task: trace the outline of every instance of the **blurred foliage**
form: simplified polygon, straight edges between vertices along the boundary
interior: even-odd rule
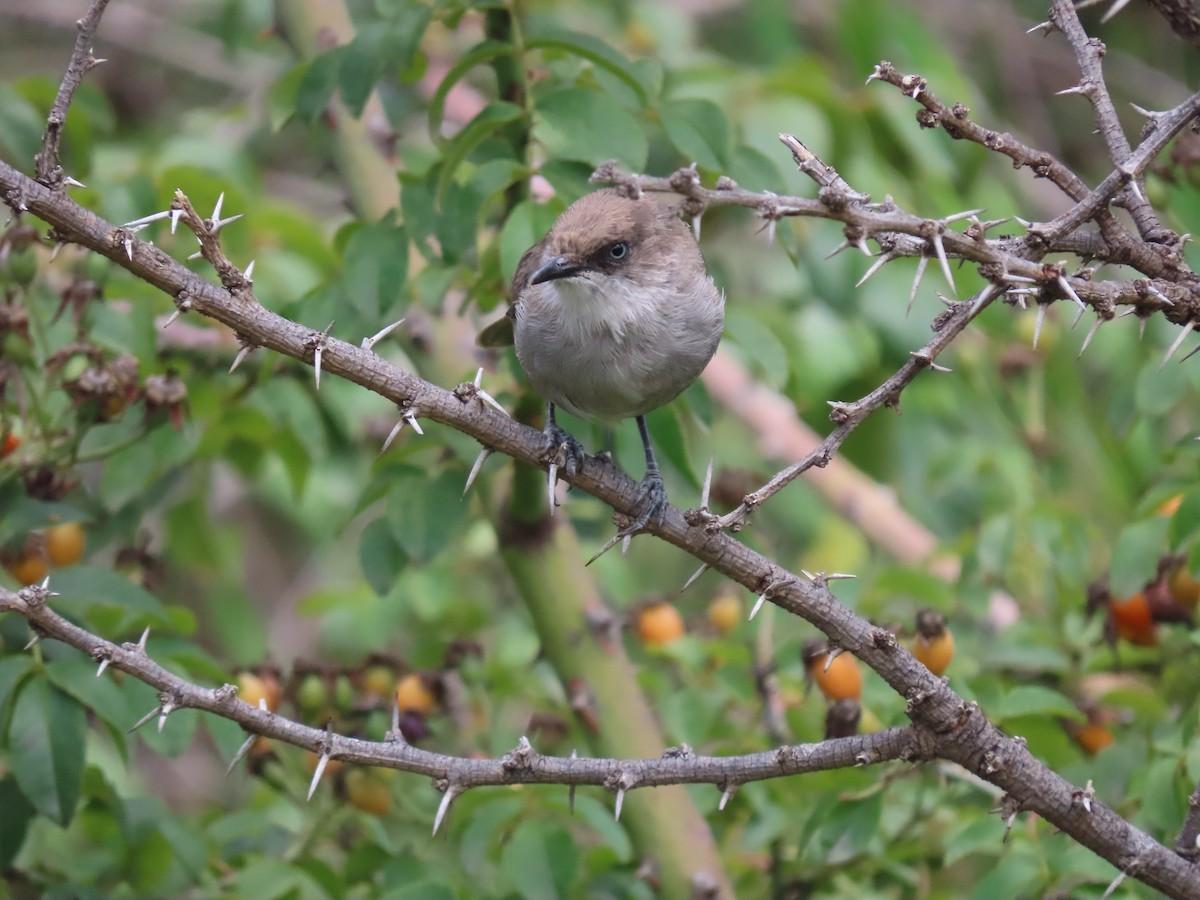
[[[405,315],[379,353],[443,385],[469,379],[485,364],[487,390],[511,409],[524,394],[512,356],[478,357],[471,336],[502,305],[515,263],[607,158],[659,175],[695,161],[707,183],[724,173],[749,189],[811,194],[774,139],[793,131],[857,187],[931,217],[983,206],[990,217],[1048,218],[1064,201],[985,151],[915,127],[913,103],[864,77],[881,58],[924,75],[942,98],[964,101],[978,120],[1054,151],[1093,181],[1109,170],[1083,101],[1049,96],[1078,77],[1063,41],[1021,36],[1045,11],[1039,4],[937,2],[519,3],[512,19],[497,4],[402,0],[352,4],[357,39],[300,63],[263,3],[206,0],[156,13],[173,19],[142,34],[113,6],[96,43],[111,60],[81,88],[67,123],[64,161],[79,202],[117,223],[163,208],[178,187],[206,211],[224,194],[226,251],[243,266],[255,258],[255,293],[272,310],[354,341]],[[285,714],[380,738],[394,685],[411,674],[423,688],[404,715],[409,737],[445,753],[501,755],[526,733],[540,752],[566,754],[589,740],[498,557],[494,522],[513,467],[494,457],[465,501],[458,498],[478,446],[448,429],[404,430],[383,456],[378,449],[399,415],[356,387],[327,378],[318,394],[309,369],[259,350],[226,375],[239,344],[221,328],[187,314],[165,329],[171,300],[117,268],[65,246],[53,262],[43,226],[22,219],[0,235],[0,535],[10,588],[52,569],[57,609],[110,640],[135,640],[149,626],[152,656],[182,676],[213,685],[256,670]],[[1119,600],[1138,591],[1188,604],[1181,576],[1200,570],[1196,363],[1158,367],[1175,327],[1124,319],[1103,328],[1082,360],[1067,310],[1053,309],[1036,349],[1029,349],[1034,313],[997,305],[946,354],[955,375],[926,375],[905,393],[902,417],[882,411],[853,435],[842,453],[897,496],[963,565],[954,585],[888,559],[800,482],[758,512],[744,539],[788,566],[859,574],[836,591],[857,613],[910,632],[917,608],[943,611],[958,641],[949,681],[1048,763],[1166,843],[1173,841],[1197,777],[1195,655],[1200,636],[1187,623],[1155,624],[1150,645],[1131,645],[1102,602],[1088,613],[1087,584],[1105,577]],[[439,795],[405,774],[342,771],[304,804],[311,763],[299,749],[255,745],[248,774],[220,777],[244,735],[227,721],[176,712],[163,730],[125,731],[156,703],[151,690],[49,641],[24,652],[28,629],[13,615],[0,620],[0,896],[463,897],[651,897],[637,851],[601,791],[580,789],[573,819],[561,788],[481,789],[458,799],[443,836],[428,838]],[[842,771],[748,785],[709,823],[743,897],[901,897],[1100,896],[1115,870],[1039,821],[1021,817],[1006,843],[992,793],[950,766]],[[851,252],[824,260],[842,237],[828,222],[784,221],[769,244],[749,211],[717,208],[705,214],[702,247],[730,302],[724,347],[823,431],[828,400],[860,397],[902,364],[939,308],[930,279],[905,317],[913,264],[895,263],[855,290],[867,262]],[[800,648],[813,629],[768,607],[751,625],[709,622],[713,574],[675,600],[695,561],[645,538],[592,567],[606,600],[626,614],[663,595],[683,612],[685,635],[650,647],[626,631],[632,661],[669,741],[720,755],[775,747],[754,672],[772,671],[788,740],[820,739],[826,703],[806,688]],[[50,17],[0,15],[0,157],[28,169],[73,36]],[[709,455],[760,482],[779,465],[699,385],[652,423],[675,501],[688,506]],[[1102,34],[1115,103],[1161,109],[1182,96],[1198,65],[1147,8],[1134,5]],[[401,204],[381,219],[347,212],[345,174],[329,168],[333,98],[357,113],[376,90],[388,115]],[[1200,214],[1194,158],[1181,145],[1146,185],[1171,226],[1185,232]],[[904,723],[903,702],[867,672],[862,728]],[[577,495],[563,508],[588,546],[608,537],[609,512]],[[79,561],[50,562],[49,529],[81,522],[87,539]],[[1086,721],[1114,739],[1094,758],[1071,739]],[[195,248],[160,222],[146,235],[181,260]],[[640,465],[636,432],[615,434],[616,457]],[[566,420],[593,449],[605,436]],[[712,789],[693,792],[702,810],[716,807]],[[1128,881],[1113,896],[1147,895]],[[964,270],[960,293],[980,284]]]

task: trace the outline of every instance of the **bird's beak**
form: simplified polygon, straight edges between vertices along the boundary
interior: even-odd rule
[[[572,277],[583,271],[585,267],[562,256],[558,256],[551,259],[534,272],[530,280],[531,286],[554,280]]]

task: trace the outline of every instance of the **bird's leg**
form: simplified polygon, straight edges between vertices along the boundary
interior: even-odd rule
[[[547,408],[547,418],[544,432],[551,441],[554,449],[548,468],[548,494],[549,512],[552,517],[557,502],[556,489],[558,472],[561,466],[571,477],[576,473],[585,456],[582,445],[556,423],[554,403],[550,402]]]
[[[639,486],[638,497],[640,511],[635,521],[621,532],[621,536],[631,536],[641,531],[652,521],[659,525],[663,521],[668,504],[666,489],[652,447],[646,423],[643,415],[636,418],[643,444],[646,460],[646,472]]]
[[[555,407],[552,402],[547,404],[547,418],[543,432],[551,440],[556,451],[555,463],[559,466],[569,475],[574,476],[586,455],[583,447],[578,440],[558,425],[555,416]]]

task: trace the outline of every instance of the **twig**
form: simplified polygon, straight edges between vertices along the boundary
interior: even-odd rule
[[[87,72],[102,61],[95,58],[92,51],[92,42],[101,18],[109,0],[93,0],[86,14],[77,24],[78,34],[69,63],[48,117],[41,148],[35,157],[36,177],[39,182],[56,190],[62,190],[66,180],[60,161],[60,141],[69,106],[77,89]]]

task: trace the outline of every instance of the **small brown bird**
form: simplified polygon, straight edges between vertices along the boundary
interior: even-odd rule
[[[676,213],[648,198],[634,199],[613,188],[583,196],[564,211],[544,238],[524,253],[513,278],[511,316],[517,357],[535,389],[549,401],[545,433],[565,452],[565,470],[573,474],[584,455],[581,445],[555,423],[555,406],[589,420],[611,423],[636,417],[645,450],[646,472],[639,488],[639,516],[621,534],[633,534],[664,515],[667,497],[643,416],[675,398],[699,376],[715,352],[723,330],[724,298],[709,276],[695,238]]]

